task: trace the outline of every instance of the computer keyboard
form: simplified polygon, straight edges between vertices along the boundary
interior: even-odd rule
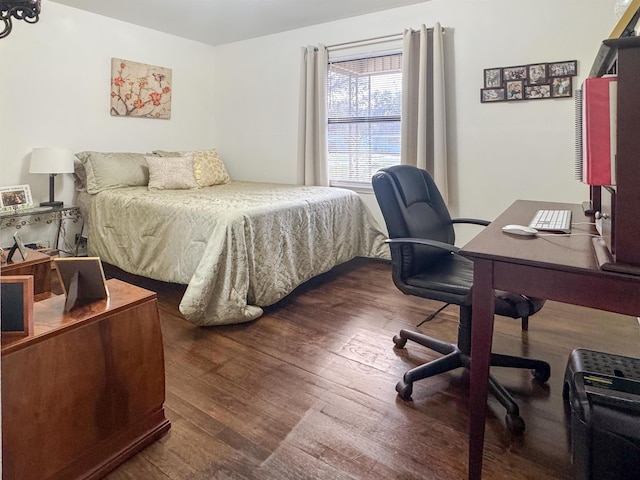
[[[537,212],[529,224],[529,226],[540,231],[549,231],[567,233],[571,232],[571,210],[538,210]]]

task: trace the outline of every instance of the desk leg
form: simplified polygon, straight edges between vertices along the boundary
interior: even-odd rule
[[[493,285],[493,262],[479,259],[474,261],[474,280],[472,304],[473,305],[472,328],[470,391],[469,465],[469,480],[480,480],[482,475],[482,467],[488,384],[492,340],[495,299]]]

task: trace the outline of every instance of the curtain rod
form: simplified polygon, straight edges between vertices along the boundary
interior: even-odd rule
[[[401,38],[404,33],[396,33],[392,34],[374,37],[369,38],[355,41],[346,42],[330,45],[325,48],[329,49],[340,47],[349,46],[381,40],[387,40],[396,37]]]
[[[390,40],[395,38],[396,36],[399,40],[403,36],[403,32],[398,33],[380,36],[368,38],[362,40],[346,42],[330,45],[326,46],[327,50],[334,49],[348,48],[353,46],[357,46],[361,44],[365,45],[371,43],[373,44],[378,43],[382,43]],[[411,29],[413,34],[419,30]],[[433,28],[427,28],[427,31],[433,31]],[[442,27],[443,33],[444,35],[444,27]]]

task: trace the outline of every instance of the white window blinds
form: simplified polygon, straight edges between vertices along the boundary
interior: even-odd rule
[[[327,86],[328,142],[328,156],[330,184],[336,186],[371,186],[371,177],[379,168],[400,163],[400,129],[402,86],[402,53],[394,53],[381,56],[343,60],[329,61]]]

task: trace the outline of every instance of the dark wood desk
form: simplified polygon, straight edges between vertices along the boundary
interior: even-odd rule
[[[594,233],[592,225],[573,225],[572,236],[547,236],[529,237],[509,235],[502,232],[501,228],[508,224],[527,224],[538,209],[572,209],[572,223],[593,221],[584,216],[580,205],[518,200],[462,249],[461,253],[474,260],[473,321],[472,332],[472,358],[470,388],[469,479],[481,480],[489,368],[493,332],[494,288],[546,299],[634,316],[640,316],[640,277],[601,271],[597,266],[591,237],[585,234]],[[556,376],[564,372],[551,372]]]

